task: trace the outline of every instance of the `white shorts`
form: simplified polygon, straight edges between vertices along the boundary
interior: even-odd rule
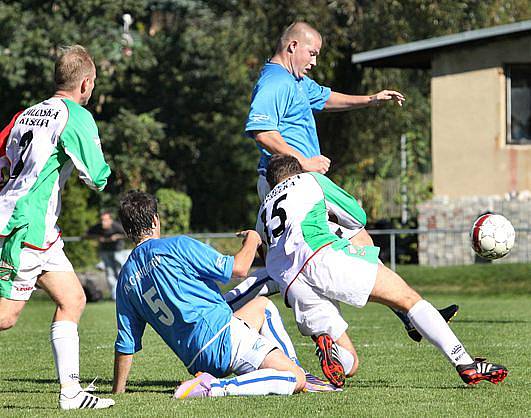
[[[20,254],[20,263],[17,275],[11,282],[11,286],[4,283],[1,296],[13,300],[28,300],[35,288],[35,284],[38,278],[43,272],[50,271],[59,271],[63,272],[74,271],[73,267],[63,251],[64,243],[60,237],[51,247],[46,250],[38,250],[24,247]]]
[[[328,221],[330,231],[342,238],[349,239],[358,234],[362,230],[364,229],[364,225],[360,224],[357,228],[353,229],[349,229],[345,227],[331,221]],[[260,202],[261,204],[271,189],[264,175],[260,174],[259,173],[257,181],[257,190]]]
[[[231,351],[231,364],[230,368],[232,372],[238,375],[245,374],[259,369],[266,356],[277,347],[271,342],[263,336],[259,334],[257,330],[251,327],[243,320],[233,316],[230,323],[230,329],[232,350]]]
[[[366,304],[375,283],[378,266],[378,247],[356,247],[351,245],[343,249],[335,250],[329,246],[322,249],[310,259],[301,272],[288,288],[286,296],[286,300],[294,311],[296,322],[301,333],[307,336],[318,335],[324,333],[329,334],[335,341],[343,334],[348,326],[341,315],[338,301],[360,308]]]

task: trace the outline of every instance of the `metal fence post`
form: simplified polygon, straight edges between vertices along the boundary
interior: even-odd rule
[[[390,265],[392,270],[395,271],[396,269],[396,236],[393,231],[390,234]]]

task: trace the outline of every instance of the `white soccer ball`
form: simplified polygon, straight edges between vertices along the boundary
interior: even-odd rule
[[[515,237],[515,231],[513,226],[508,219],[501,215],[488,213],[477,218],[472,227],[470,234],[472,247],[477,254],[484,258],[493,260],[498,259],[507,255],[514,245]]]

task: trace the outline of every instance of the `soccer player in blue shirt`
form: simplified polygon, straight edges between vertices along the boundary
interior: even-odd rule
[[[319,172],[325,174],[330,166],[330,160],[321,154],[313,113],[321,111],[343,111],[371,106],[376,106],[383,102],[394,100],[401,106],[405,98],[401,93],[393,90],[384,90],[372,95],[350,95],[334,92],[330,88],[321,86],[305,75],[316,65],[322,42],[321,34],[305,22],[296,22],[287,27],[278,42],[275,54],[264,66],[253,91],[250,109],[245,129],[246,133],[255,139],[262,155],[258,166],[259,179],[258,184],[259,197],[262,201],[269,188],[264,177],[268,160],[272,154],[288,154],[296,157],[305,171]]]
[[[118,330],[115,346],[115,357],[113,393],[124,392],[134,353],[142,349],[142,338],[146,324],[150,324],[185,365],[188,371],[197,377],[177,386],[174,398],[238,395],[290,394],[301,391],[305,385],[305,373],[283,352],[294,353],[293,346],[282,324],[278,311],[273,303],[264,297],[256,298],[234,313],[224,300],[216,283],[227,283],[231,277],[245,277],[262,240],[254,230],[244,231],[242,248],[234,257],[222,255],[209,246],[185,236],[161,238],[156,199],[151,194],[132,190],[122,200],[119,213],[124,230],[136,245],[123,267],[118,280],[116,305]],[[234,372],[237,377],[223,378]]]

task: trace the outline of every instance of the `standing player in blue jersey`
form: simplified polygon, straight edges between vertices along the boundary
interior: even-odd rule
[[[301,391],[305,386],[305,373],[292,359],[296,360],[294,348],[283,326],[277,309],[273,303],[264,297],[254,299],[233,314],[220,292],[217,283],[227,283],[231,277],[245,277],[261,242],[259,235],[253,230],[240,233],[244,238],[241,250],[234,256],[222,255],[209,246],[185,236],[161,239],[156,199],[147,193],[134,191],[127,194],[121,203],[119,213],[124,230],[136,245],[123,267],[118,280],[116,305],[118,332],[115,345],[114,393],[124,392],[134,353],[142,349],[142,338],[146,324],[150,324],[196,378],[185,382],[176,389],[175,398],[238,395],[290,394]],[[237,377],[223,378],[234,372]]]
[[[348,95],[332,91],[330,88],[321,86],[306,75],[317,63],[317,59],[322,45],[322,38],[318,31],[305,22],[295,22],[286,28],[278,42],[275,54],[264,66],[253,91],[250,109],[245,129],[247,134],[255,139],[261,153],[258,169],[257,189],[261,203],[270,189],[265,178],[268,162],[272,155],[277,154],[291,155],[298,159],[305,172],[328,173],[331,161],[321,154],[313,112],[326,111],[344,111],[378,105],[383,102],[394,101],[401,106],[405,98],[399,91],[384,90],[372,95]],[[248,279],[236,289],[225,296],[229,302],[243,303],[255,294],[268,295],[278,291],[276,284],[269,279],[265,271],[257,271],[254,277]],[[331,222],[329,227],[344,238],[350,239],[353,245],[374,245],[372,240],[362,224],[353,229],[348,229]],[[404,324],[409,336],[417,342],[422,338],[403,312],[394,311]],[[440,311],[448,321],[456,314],[458,306],[452,305]]]
[[[297,158],[305,171],[325,174],[329,170],[330,160],[321,154],[313,113],[321,111],[343,111],[377,105],[382,102],[395,100],[400,106],[405,99],[401,93],[391,90],[384,90],[373,95],[348,95],[335,92],[329,88],[321,86],[305,75],[316,65],[322,42],[321,35],[307,23],[297,22],[287,27],[278,42],[275,54],[264,66],[253,91],[250,109],[245,129],[247,134],[255,139],[262,155],[258,167],[259,178],[257,187],[261,202],[269,190],[265,177],[265,172],[269,158],[274,154],[289,154]]]

